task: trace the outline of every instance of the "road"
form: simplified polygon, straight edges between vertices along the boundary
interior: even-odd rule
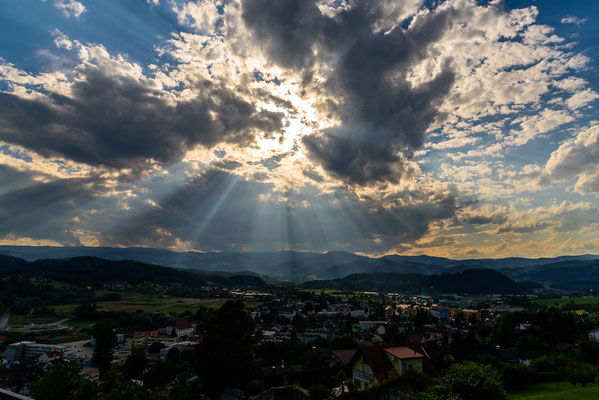
[[[0,320],[0,330],[4,330],[6,327],[8,323],[10,315],[10,310],[7,310],[4,314]]]

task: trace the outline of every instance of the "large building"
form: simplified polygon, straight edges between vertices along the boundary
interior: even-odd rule
[[[33,342],[24,341],[21,342],[10,344],[7,349],[5,355],[6,360],[11,363],[18,361],[28,360],[36,358],[46,353],[58,353],[62,354],[66,352],[68,348],[68,346],[44,344]]]

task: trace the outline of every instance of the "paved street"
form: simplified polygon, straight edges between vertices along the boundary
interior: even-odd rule
[[[4,314],[0,320],[0,330],[4,330],[8,324],[9,319],[10,315],[10,310],[7,310]]]

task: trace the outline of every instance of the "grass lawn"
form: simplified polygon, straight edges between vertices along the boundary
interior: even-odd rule
[[[599,399],[599,388],[594,384],[589,384],[583,388],[579,386],[574,386],[568,382],[555,382],[551,383],[547,383],[530,385],[522,389],[509,392],[509,398],[512,400],[584,400]]]
[[[21,326],[30,324],[34,323],[35,324],[42,324],[55,322],[60,320],[63,318],[60,316],[40,316],[20,315],[11,313],[9,319],[8,324],[11,326]]]
[[[595,297],[585,298],[579,297],[581,298],[565,298],[547,299],[543,299],[533,300],[533,303],[537,304],[537,305],[550,307],[554,306],[556,307],[560,307],[565,304],[586,305],[595,305],[599,304],[599,297]]]

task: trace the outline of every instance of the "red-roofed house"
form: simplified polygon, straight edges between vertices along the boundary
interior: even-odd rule
[[[296,316],[296,312],[294,308],[290,307],[283,307],[278,309],[278,316],[284,318],[288,319],[292,319]]]
[[[177,337],[188,336],[192,335],[194,331],[193,325],[186,320],[181,320],[169,325],[167,328],[167,335],[176,335]]]
[[[407,347],[392,347],[390,348],[385,348],[385,351],[390,358],[396,370],[400,375],[407,371],[407,370],[414,369],[421,372],[423,371],[423,364],[424,355],[421,354]]]
[[[352,375],[354,384],[361,390],[366,389],[374,384],[381,384],[385,379],[402,374],[408,370],[413,369],[422,372],[424,355],[421,354],[407,347],[393,347],[381,345],[367,345],[360,349],[361,354],[353,367]]]

